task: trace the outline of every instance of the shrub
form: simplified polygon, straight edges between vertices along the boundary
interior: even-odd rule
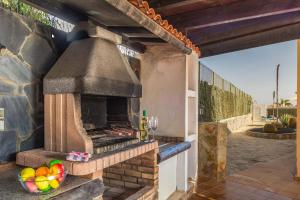
[[[295,107],[281,107],[278,109],[279,111],[279,119],[282,115],[287,114],[291,115],[295,117],[297,116],[297,108]],[[268,108],[267,111],[267,115],[269,116],[274,114],[276,117],[277,112],[277,109],[275,108]]]
[[[288,114],[283,114],[280,118],[280,120],[282,124],[284,127],[288,127],[289,123],[289,121],[292,116]]]
[[[270,124],[274,125],[277,129],[279,129],[283,128],[283,124],[280,122],[273,122]]]
[[[291,117],[289,120],[288,127],[290,128],[292,128],[296,129],[296,117]]]
[[[277,126],[276,128],[275,124],[265,124],[263,130],[265,133],[276,133],[277,131]]]

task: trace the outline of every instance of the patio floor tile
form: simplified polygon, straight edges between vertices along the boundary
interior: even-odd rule
[[[191,200],[262,200],[300,200],[300,182],[294,180],[295,168],[295,155],[291,154],[275,160],[265,163],[261,163],[254,165],[248,169],[237,173],[227,177],[225,182],[215,184],[211,183],[205,184],[198,184],[197,193],[192,196]]]

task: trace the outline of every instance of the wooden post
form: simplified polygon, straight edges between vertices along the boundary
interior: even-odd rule
[[[279,69],[280,65],[278,64],[276,68],[276,116],[277,114],[276,118],[277,124],[279,120],[279,108],[278,95],[279,97],[278,93],[279,89],[278,90],[279,86]]]
[[[299,179],[300,179],[300,131],[299,127],[300,121],[300,40],[297,40],[297,128],[296,145],[296,153],[297,171],[296,178]]]

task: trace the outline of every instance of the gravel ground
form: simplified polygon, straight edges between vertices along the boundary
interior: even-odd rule
[[[245,170],[250,166],[256,163],[261,162],[266,162],[294,152],[296,147],[295,140],[278,140],[258,138],[247,136],[244,131],[239,131],[241,132],[236,132],[229,135],[228,141],[227,158],[227,173],[232,174],[241,170]]]

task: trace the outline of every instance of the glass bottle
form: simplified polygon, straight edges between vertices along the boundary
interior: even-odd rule
[[[140,135],[141,141],[147,141],[148,139],[149,134],[148,133],[148,122],[147,111],[145,110],[143,110],[143,115],[141,119],[140,126]]]

